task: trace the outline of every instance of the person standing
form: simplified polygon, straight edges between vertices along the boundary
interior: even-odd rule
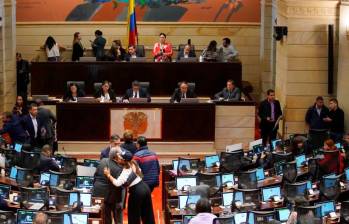
[[[29,114],[23,117],[22,119],[22,123],[25,130],[29,136],[30,140],[30,143],[32,147],[40,147],[41,133],[42,123],[41,125],[40,121],[37,116],[38,114],[38,108],[36,104],[31,104],[29,107]]]
[[[318,149],[322,147],[324,142],[328,137],[329,123],[332,121],[329,117],[329,112],[328,108],[324,105],[324,101],[322,96],[318,96],[314,105],[309,108],[306,113],[305,120],[305,121],[309,128],[309,138],[308,138],[310,146],[314,149]]]
[[[105,54],[104,49],[105,46],[107,41],[106,40],[102,35],[103,35],[102,31],[98,30],[96,30],[95,33],[95,37],[96,37],[94,41],[92,41],[90,40],[94,55],[95,56],[97,61],[103,61],[104,59]]]
[[[282,112],[281,108],[280,103],[279,101],[275,99],[275,91],[271,89],[267,90],[267,98],[263,101],[260,103],[259,110],[258,114],[260,119],[260,128],[264,146],[265,145],[270,144],[272,140],[276,139],[277,135],[277,131],[279,126],[277,122],[278,122],[280,117],[282,117]]]
[[[154,62],[171,62],[171,58],[173,54],[173,51],[171,43],[167,42],[166,39],[166,34],[162,33],[160,33],[159,38],[159,42],[155,43],[153,49]]]
[[[159,164],[158,158],[155,152],[150,151],[147,145],[147,139],[143,136],[139,136],[136,143],[137,149],[136,153],[134,155],[134,159],[138,164],[141,169],[142,172],[144,177],[143,178],[144,182],[149,186],[151,193],[155,187],[159,186],[160,165]]]
[[[121,144],[121,148],[125,149],[132,153],[134,155],[136,153],[137,149],[135,142],[134,144],[133,132],[130,130],[126,130],[123,135],[123,138],[124,142],[125,143]]]
[[[329,110],[330,108],[329,115],[328,115],[331,120],[330,123],[330,136],[335,142],[339,142],[342,140],[344,133],[344,111],[340,108],[339,108],[337,99],[333,98],[332,97],[329,101]]]
[[[81,56],[82,58],[84,55],[84,50],[85,50],[81,42],[81,34],[79,32],[75,32],[77,33],[74,33],[73,45],[72,60],[73,61],[79,61]]]
[[[2,118],[3,126],[1,130],[0,128],[0,135],[7,133],[10,137],[12,141],[12,142],[23,143],[23,144],[26,143],[27,139],[27,135],[21,123],[21,122],[20,118],[16,115],[15,115],[10,112],[5,112],[2,114]]]
[[[112,147],[113,148],[119,146],[120,146],[121,143],[120,136],[116,134],[114,134],[110,136],[110,142],[109,146],[102,150],[100,156],[101,161],[104,158],[109,158],[109,154]]]
[[[19,95],[23,97],[24,102],[28,101],[27,100],[28,88],[27,87],[30,81],[29,74],[29,63],[28,61],[23,59],[21,53],[16,53],[17,69],[17,93],[18,97]]]
[[[44,45],[46,52],[47,56],[47,60],[50,62],[56,62],[60,61],[60,49],[64,49],[62,50],[66,49],[57,43],[56,42],[52,36],[48,36],[45,42],[45,45]]]
[[[55,130],[55,125],[57,120],[55,115],[52,112],[52,111],[44,107],[44,103],[40,100],[36,100],[36,104],[38,105],[38,112],[37,117],[39,121],[40,124],[42,124],[42,129],[41,136],[42,144],[47,144],[53,147],[56,139]]]
[[[238,56],[238,52],[232,44],[230,39],[226,37],[226,38],[223,39],[223,43],[220,49],[223,55],[222,56],[223,62],[228,62],[233,60]]]

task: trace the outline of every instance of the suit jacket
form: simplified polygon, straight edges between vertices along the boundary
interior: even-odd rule
[[[73,61],[79,61],[81,56],[82,57],[83,57],[84,51],[84,49],[81,43],[79,42],[75,42],[73,45],[72,60]]]
[[[239,101],[241,97],[241,92],[239,88],[236,87],[232,90],[234,91],[229,92],[227,88],[225,88],[220,92],[216,94],[215,95],[215,99],[224,98],[224,100],[235,101]]]
[[[48,172],[50,170],[54,171],[59,172],[59,169],[60,170],[58,165],[53,159],[53,158],[48,157],[44,155],[41,155],[40,159],[40,163],[38,169],[41,172]]]
[[[42,137],[45,139],[52,139],[54,136],[54,122],[55,124],[57,120],[55,115],[48,109],[43,107],[39,107],[38,110],[38,112],[37,119],[40,120],[40,124],[42,124],[42,126],[46,131]]]
[[[111,100],[113,101],[111,102],[116,102],[116,95],[114,91],[110,89],[108,91],[110,99]],[[102,89],[98,90],[94,95],[95,98],[101,98],[99,97],[106,95],[104,94]]]
[[[110,158],[104,158],[106,159],[102,159],[98,167],[94,176],[94,181],[93,196],[96,197],[103,197],[107,203],[120,203],[122,198],[122,188],[120,187],[116,187],[105,177],[104,172],[104,168],[108,167],[110,170],[111,174],[114,178],[118,178],[120,175],[122,171],[122,167],[118,165],[115,161],[108,159]]]
[[[8,133],[11,138],[12,142],[25,143],[26,143],[27,137],[27,135],[21,123],[21,121],[19,117],[15,115],[14,114],[10,122],[4,123],[2,130],[1,128],[0,130],[0,134]]]
[[[271,106],[267,99],[260,103],[259,110],[259,116],[261,119],[261,128],[263,128],[263,126],[270,123],[271,122],[267,121],[267,117],[271,117]],[[277,120],[279,116],[282,116],[282,112],[280,104],[281,103],[277,100],[275,100],[274,103],[274,109],[275,121]]]
[[[184,57],[184,51],[182,50],[178,53],[177,58],[178,62],[181,58],[182,57]],[[196,55],[194,51],[189,51],[189,53],[188,57],[196,57]]]
[[[101,36],[100,36],[96,38],[93,42],[92,46],[94,54],[97,60],[100,61],[104,59],[105,51],[104,53],[104,48],[106,44],[106,39]]]
[[[176,88],[172,96],[171,97],[170,102],[172,103],[176,102],[180,102],[182,97],[182,94],[179,88]],[[197,97],[195,93],[192,91],[188,89],[187,93],[186,94],[186,98],[195,98]]]
[[[30,80],[29,75],[29,63],[27,60],[23,60],[23,59],[17,62],[17,85],[19,92],[21,92],[21,94],[27,94],[22,92],[21,91],[26,91],[27,89],[27,85],[28,85]]]
[[[41,122],[38,118],[38,117],[36,118],[38,126],[37,129],[37,135],[35,138],[35,133],[34,126],[32,120],[30,116],[30,114],[23,116],[21,122],[23,126],[25,131],[29,134],[30,142],[31,145],[34,146],[38,144],[38,143],[41,139],[41,132],[42,124],[39,122]]]
[[[324,131],[328,129],[330,125],[323,121],[324,118],[328,117],[329,113],[329,111],[327,107],[325,106],[323,106],[322,111],[321,109],[320,116],[317,112],[315,104],[314,106],[310,107],[307,111],[305,118],[306,123],[309,125],[310,130],[319,130]]]
[[[147,98],[147,101],[150,102],[151,102],[151,98],[149,93],[146,89],[142,88],[140,88],[139,91],[139,98]],[[127,99],[128,100],[129,98],[133,98],[133,89],[131,88],[127,90],[124,97],[123,98],[123,99]]]

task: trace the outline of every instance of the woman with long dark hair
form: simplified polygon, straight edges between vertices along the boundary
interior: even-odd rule
[[[108,53],[108,60],[111,61],[123,61],[125,60],[126,50],[123,48],[120,40],[114,40],[112,43],[112,45]]]
[[[60,61],[60,48],[65,49],[62,47],[57,43],[56,42],[52,36],[48,36],[45,42],[44,48],[45,48],[47,56],[47,60],[50,61],[56,62]]]
[[[66,102],[77,102],[78,97],[84,97],[85,95],[85,94],[82,89],[81,91],[79,87],[76,83],[71,83],[68,88],[68,90],[65,94],[65,95],[63,99]]]
[[[26,103],[23,97],[24,96],[18,95],[16,99],[16,101],[15,105],[13,109],[13,114],[16,114],[18,116],[22,116],[28,114],[28,111]]]
[[[155,224],[151,195],[150,189],[146,183],[142,179],[142,175],[141,171],[136,162],[132,160],[132,156],[128,153],[124,151],[119,148],[118,151],[119,151],[113,159],[120,165],[123,169],[119,177],[116,179],[112,177],[108,168],[105,168],[104,173],[109,180],[117,187],[123,186],[128,188],[129,192],[128,203],[128,224],[140,224],[142,220],[142,224]]]
[[[84,54],[84,50],[85,50],[81,42],[81,36],[79,32],[75,32],[77,33],[74,33],[73,45],[72,60],[73,61],[79,61],[81,56],[82,58]]]
[[[202,56],[204,61],[218,61],[219,57],[219,53],[217,47],[217,42],[215,40],[211,40],[207,48],[202,52],[201,56]]]

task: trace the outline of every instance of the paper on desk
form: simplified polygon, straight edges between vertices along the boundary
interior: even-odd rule
[[[77,165],[77,176],[88,176],[93,177],[96,171],[96,168],[94,167],[89,167],[85,166]]]

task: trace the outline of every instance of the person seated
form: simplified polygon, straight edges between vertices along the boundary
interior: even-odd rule
[[[292,152],[293,155],[296,156],[303,154],[310,155],[312,154],[311,150],[308,149],[307,139],[303,136],[299,135],[297,136],[295,136],[290,147],[289,146],[288,151]]]
[[[28,114],[28,109],[24,102],[24,100],[22,96],[20,95],[18,95],[16,99],[16,101],[15,105],[13,109],[13,114],[14,114],[20,117],[24,115]]]
[[[40,159],[40,163],[38,167],[39,172],[47,172],[50,170],[58,172],[60,169],[58,165],[54,159],[52,157],[52,149],[50,145],[45,145],[42,147]]]
[[[137,58],[137,56],[136,47],[134,45],[130,45],[128,48],[128,51],[126,55],[125,56],[125,60],[129,62],[131,58]]]
[[[173,103],[178,103],[180,102],[182,98],[195,98],[197,97],[195,93],[191,90],[190,90],[187,82],[186,81],[182,81],[179,85],[179,88],[176,88],[172,96],[171,97],[170,102]]]
[[[134,143],[133,132],[130,130],[126,130],[123,135],[124,143],[120,145],[120,147],[127,150],[133,154],[135,154],[137,150],[136,144]]]
[[[214,95],[215,100],[236,101],[239,101],[241,97],[241,92],[239,88],[235,86],[235,84],[233,80],[228,80],[226,84],[226,86],[222,91]]]
[[[213,220],[218,217],[213,214],[212,213],[211,205],[208,199],[206,198],[202,198],[198,200],[196,204],[195,209],[197,215],[190,220],[189,223],[190,224],[200,224],[213,223]]]
[[[168,42],[166,42],[166,34],[162,33],[160,33],[159,38],[160,36],[160,40],[159,42],[154,44],[153,51],[154,61],[157,62],[171,62],[171,58],[173,54],[173,52],[172,45]]]
[[[10,137],[12,141],[12,142],[21,143],[25,143],[27,139],[28,136],[21,123],[21,119],[17,116],[13,114],[10,112],[5,112],[2,114],[2,118],[3,126],[1,130],[0,128],[0,135],[7,133]]]
[[[79,86],[75,83],[71,83],[69,86],[68,90],[65,94],[64,99],[63,97],[64,102],[77,102],[77,98],[80,97],[85,97],[85,93],[81,90],[80,90]]]
[[[120,136],[116,134],[114,134],[110,136],[110,142],[109,146],[108,146],[104,149],[101,151],[100,158],[101,161],[104,158],[109,158],[109,154],[112,147],[113,148],[119,146],[120,146],[121,143]]]
[[[232,44],[230,39],[226,37],[223,40],[222,46],[220,48],[220,52],[222,52],[222,56],[223,62],[229,62],[234,60],[238,56],[238,52]]]
[[[48,217],[45,213],[41,212],[38,212],[35,217],[35,219],[33,223],[34,224],[47,224],[48,222]]]
[[[112,43],[111,49],[109,51],[107,57],[108,61],[123,61],[125,60],[126,50],[123,48],[120,40],[114,40]]]
[[[116,96],[113,90],[110,88],[111,84],[109,81],[104,81],[101,87],[94,95],[95,98],[99,100],[99,102],[116,102]]]
[[[188,58],[192,57],[195,58],[196,56],[195,51],[192,50],[190,45],[188,44],[186,44],[183,49],[179,52],[177,56],[177,60],[180,61],[182,57],[183,58]]]
[[[124,102],[128,103],[130,98],[147,98],[147,102],[151,102],[151,98],[149,93],[146,88],[141,88],[140,83],[136,80],[132,82],[132,88],[126,90],[125,96],[123,98],[123,102]]]
[[[331,139],[327,139],[324,143],[323,149],[325,153],[324,154],[324,158],[318,161],[319,167],[321,171],[324,174],[329,174],[334,173],[339,174],[343,173],[344,169],[344,161],[345,155],[339,151],[335,145],[334,141]],[[339,153],[326,153],[326,151],[336,151]]]
[[[219,52],[217,48],[217,42],[214,40],[212,40],[209,44],[207,48],[205,49],[204,50],[201,55],[203,59],[203,61],[208,62],[214,62],[219,61]]]

